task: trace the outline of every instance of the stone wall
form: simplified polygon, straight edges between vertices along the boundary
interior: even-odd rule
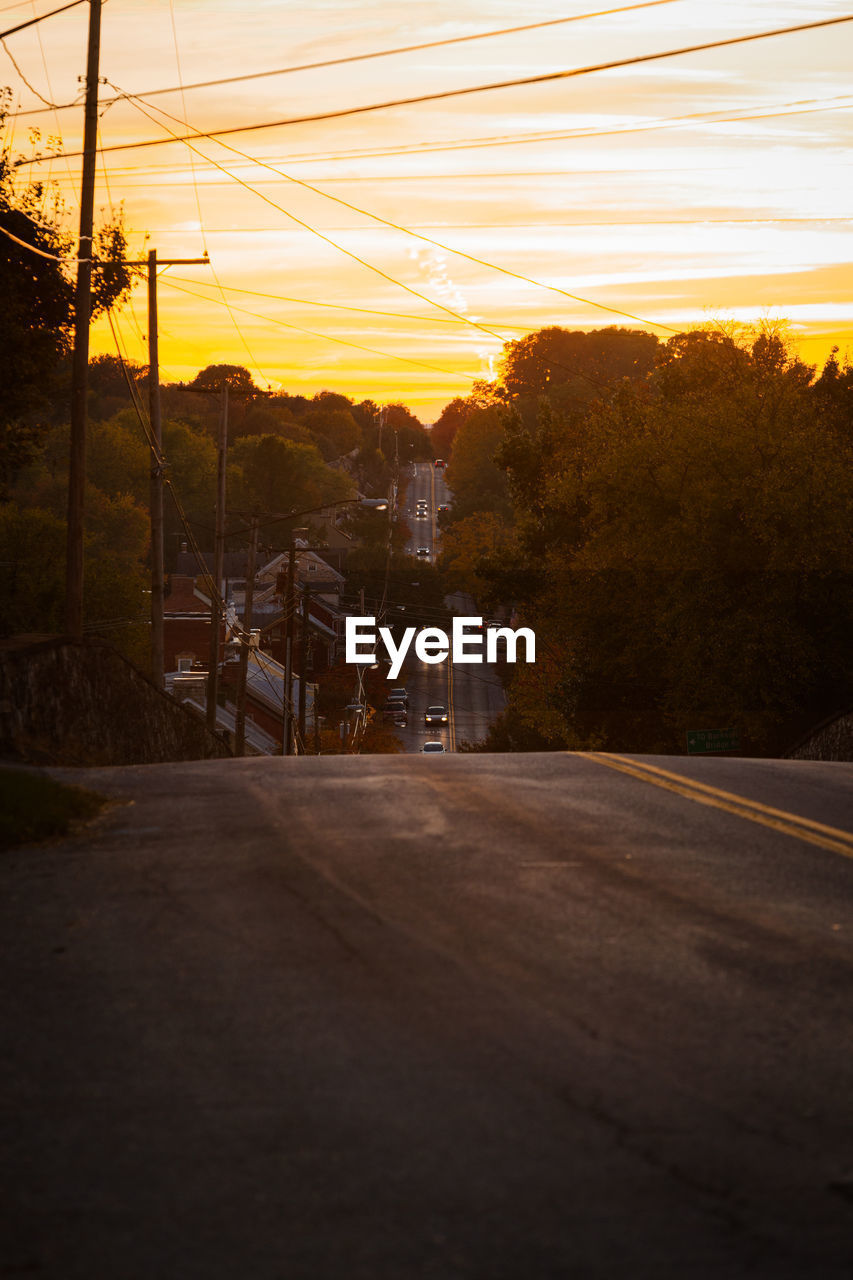
[[[109,644],[101,641],[76,642],[60,638],[13,639],[0,642],[0,756],[41,764],[72,765],[126,765],[225,757],[232,754],[221,739],[208,731],[204,722],[157,687]]]
[[[829,719],[816,727],[787,754],[787,758],[805,760],[838,761],[853,761],[853,710]]]

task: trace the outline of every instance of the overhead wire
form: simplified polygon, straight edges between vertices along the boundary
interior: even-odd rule
[[[785,103],[756,104],[752,107],[721,108],[714,111],[687,113],[672,117],[661,117],[644,123],[619,125],[609,128],[590,128],[503,134],[403,144],[394,147],[376,148],[356,148],[343,151],[299,153],[278,161],[267,161],[272,166],[404,156],[517,145],[532,145],[555,141],[606,137],[687,127],[697,124],[725,124],[847,110],[851,109],[850,94],[837,94],[827,98],[803,99]],[[113,174],[128,173],[135,174],[165,172],[177,169],[174,161],[113,169]],[[139,94],[145,100],[152,95]]]
[[[36,26],[36,33],[47,87],[51,100],[54,97],[50,74],[40,26]],[[69,162],[66,158],[65,165],[74,199],[79,201],[77,181]],[[61,139],[61,125],[59,119],[58,106],[52,101],[51,108],[57,133],[57,137]],[[32,11],[35,15],[35,0],[31,0]]]
[[[263,315],[240,307],[233,307],[236,311],[288,329],[389,359],[397,360],[456,378],[462,378],[474,382],[478,381],[478,375],[463,373],[452,371],[411,358],[382,351],[324,333],[305,328],[277,318]],[[181,292],[208,302],[219,302],[219,299],[207,297],[178,285],[164,277],[164,284]],[[225,306],[231,309],[231,304],[224,302]]]
[[[458,311],[453,309],[406,284],[360,256],[325,234],[309,223],[289,211],[256,188],[230,172],[227,168],[211,157],[202,152],[197,152],[210,164],[229,176],[239,185],[249,191],[321,240],[382,278],[432,306],[461,321],[504,344],[506,340],[503,335]],[[538,353],[534,352],[533,357],[536,361],[548,367],[558,367],[600,389],[604,388],[606,384],[586,371],[578,368],[571,368],[554,359],[546,361]],[[154,119],[146,109],[141,105],[137,99],[133,98],[133,103],[139,111],[150,119]],[[626,312],[618,312],[622,315],[636,320],[640,323],[649,323]],[[679,331],[665,325],[652,325],[675,333]],[[168,132],[172,133],[168,125],[161,123],[161,127]],[[170,114],[157,107],[152,108],[166,115]],[[192,148],[192,143],[184,139],[185,145]],[[582,403],[580,397],[573,396],[578,402]],[[405,233],[405,228],[400,227],[399,230]],[[612,312],[614,308],[603,308]],[[488,267],[491,264],[482,263]],[[298,185],[300,180],[295,180]],[[511,275],[516,273],[506,272]],[[562,290],[554,290],[562,293]]]
[[[249,357],[251,363],[268,389],[271,385],[269,378],[261,369],[251,349],[245,336],[237,322],[220,283],[216,270],[210,259],[204,228],[204,221],[195,167],[195,158],[191,149],[189,155],[195,199],[204,254],[208,259],[208,266],[219,289],[222,301],[226,308],[239,338]],[[182,110],[186,113],[185,95],[183,87],[183,79],[175,13],[174,0],[169,0],[172,35],[181,96]]]
[[[453,37],[359,54],[350,55],[265,71],[220,78],[184,85],[161,87],[142,92],[141,96],[148,97],[230,85],[382,58],[531,31],[599,17],[607,16],[674,3],[676,0],[643,0],[643,2],[618,7],[489,31]],[[116,102],[123,100],[125,95],[119,91]]]
[[[352,311],[357,313],[409,320],[414,322],[453,325],[464,323],[451,317],[418,315],[333,303],[298,298],[242,288],[226,284],[225,288],[228,293],[238,293],[278,301],[318,307],[340,311]],[[204,286],[203,282],[181,277],[170,276],[170,281]],[[531,327],[500,322],[500,328],[520,330],[526,332],[531,331]]]
[[[56,9],[52,10],[47,13],[34,17],[24,22],[0,32],[0,41],[10,36],[75,7],[80,4],[86,2],[86,0],[70,0],[70,2]]]
[[[44,97],[41,93],[30,81],[2,37],[0,37],[0,44],[21,79],[27,88],[46,105],[47,108],[56,111],[58,106],[49,99]]]
[[[406,284],[342,245],[267,196],[257,188],[232,173],[224,166],[201,151],[197,151],[207,162],[230,177],[236,183],[324,242],[382,278],[441,311],[476,328],[491,337],[503,342],[503,336],[468,317]],[[139,111],[150,119],[154,119],[134,97],[133,102]],[[160,123],[160,127],[172,134],[168,125]],[[189,148],[193,144],[187,139],[181,139]]]
[[[279,175],[291,182],[351,211],[413,238],[514,279],[551,291],[572,301],[614,314],[654,328],[659,328],[672,333],[679,332],[675,328],[581,296],[495,264],[406,227],[392,220],[383,217],[323,190],[306,181],[267,164],[216,138],[218,145]],[[174,120],[173,115],[154,105],[154,110]],[[502,338],[492,330],[478,325],[485,333]],[[243,181],[232,174],[236,181]],[[178,121],[186,126],[187,121]]]
[[[519,87],[551,83],[597,73],[781,36],[830,27],[853,21],[853,13],[842,16],[711,41],[687,46],[525,77],[441,91],[301,116],[295,116],[192,133],[170,139],[157,138],[110,145],[109,152],[126,151],[168,145],[172,142],[184,142],[201,137],[216,140],[226,136],[345,118],[429,102],[444,101],[461,97]],[[52,158],[46,156],[35,159],[22,159],[17,162],[18,167]],[[83,151],[66,153],[71,157],[81,156]]]
[[[394,277],[342,245],[283,207],[255,187],[235,175],[219,162],[199,151],[198,153],[209,163],[229,176],[239,185],[251,192],[320,239],[389,282],[401,288],[458,320],[505,344],[507,340],[505,336],[456,310],[431,298]],[[537,352],[532,352],[533,359],[547,370],[556,367],[573,376],[577,377],[600,390],[606,389],[607,383],[581,368],[568,366],[555,358],[546,359]],[[575,301],[587,302],[604,310],[675,334],[679,331],[671,326],[644,320],[626,311],[591,302],[553,286],[543,285],[547,289],[561,294]],[[427,237],[422,236],[403,227],[368,213],[367,215],[404,233],[455,253],[458,252]],[[463,253],[461,255],[479,264],[536,285],[538,282]],[[154,119],[136,98],[132,98],[134,106],[150,119]],[[580,404],[584,403],[580,397],[572,393],[570,397]],[[161,108],[152,107],[161,114],[173,118]],[[326,196],[337,203],[346,203],[336,197]],[[309,185],[296,178],[292,180],[298,185]],[[318,189],[310,188],[320,195],[328,195]],[[168,125],[161,124],[162,128],[172,133]],[[235,150],[228,144],[221,144],[229,150]],[[472,375],[465,375],[473,381],[478,380]],[[281,320],[273,323],[285,324]],[[341,342],[340,338],[331,340]],[[184,144],[191,148],[191,143]],[[347,205],[354,210],[355,206]]]

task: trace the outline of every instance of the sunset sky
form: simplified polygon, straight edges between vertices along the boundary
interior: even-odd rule
[[[123,202],[132,253],[187,257],[210,253],[210,267],[172,268],[162,276],[159,298],[163,379],[187,379],[210,362],[244,363],[261,385],[308,395],[325,388],[384,402],[402,400],[429,423],[446,402],[492,371],[503,340],[546,325],[587,328],[631,321],[599,306],[632,313],[660,335],[713,320],[786,319],[805,359],[822,362],[832,345],[853,348],[850,127],[853,22],[616,69],[309,123],[286,124],[210,139],[104,154],[99,165],[96,209]],[[105,147],[199,130],[231,129],[566,70],[844,15],[850,8],[836,2],[771,4],[766,0],[678,0],[517,33],[185,91],[176,86],[266,72],[591,13],[599,6],[579,0],[403,0],[395,5],[361,0],[170,0],[109,0],[102,11],[101,98],[174,89],[139,103],[125,99],[103,110],[100,136]],[[88,5],[82,4],[5,40],[0,81],[12,87],[12,151],[26,154],[30,128],[79,151],[83,107],[16,114],[77,99],[85,63]],[[118,320],[126,355],[145,363],[146,295],[141,287]],[[75,226],[81,162],[78,155],[21,171],[57,180]],[[64,0],[0,1],[2,30],[59,6]],[[92,333],[93,352],[115,351],[109,328],[100,322]],[[494,331],[494,337],[430,304],[437,303]],[[590,301],[574,301],[540,285],[550,285]],[[482,266],[453,253],[454,248],[483,260]]]

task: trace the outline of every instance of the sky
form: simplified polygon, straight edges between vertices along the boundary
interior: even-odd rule
[[[575,76],[300,123],[289,121],[454,90],[542,76],[846,15],[840,2],[775,4],[765,0],[667,0],[617,13],[617,0],[398,0],[310,0],[106,0],[102,13],[100,145],[168,140],[166,145],[108,151],[99,158],[95,216],[123,207],[131,256],[209,257],[209,265],[164,268],[158,285],[162,379],[187,380],[209,363],[244,364],[260,386],[310,396],[324,388],[383,403],[402,401],[429,424],[449,401],[496,372],[504,342],[550,324],[586,330],[621,323],[660,335],[709,323],[783,322],[803,359],[820,366],[834,345],[853,355],[853,263],[850,249],[853,22]],[[80,78],[85,72],[88,4],[81,4],[3,40],[0,82],[13,90],[4,143],[17,155],[32,155],[31,130],[40,130],[40,152],[67,155],[19,170],[59,184],[71,228],[77,224],[83,119]],[[146,292],[141,286],[116,321],[123,354],[146,364]],[[0,0],[0,30],[52,11],[68,0]],[[92,353],[115,352],[115,338],[103,320],[92,327]],[[266,126],[183,144],[173,134]],[[484,37],[381,57],[363,56],[462,36]],[[236,83],[194,87],[200,82],[250,76]],[[546,23],[536,29],[485,36],[508,28]]]

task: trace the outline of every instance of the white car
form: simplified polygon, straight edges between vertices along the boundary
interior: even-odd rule
[[[422,753],[427,754],[431,754],[446,753],[446,749],[443,743],[438,741],[427,741],[422,748]]]
[[[420,557],[429,557],[430,553],[430,549],[425,546],[419,546],[416,553]]]

